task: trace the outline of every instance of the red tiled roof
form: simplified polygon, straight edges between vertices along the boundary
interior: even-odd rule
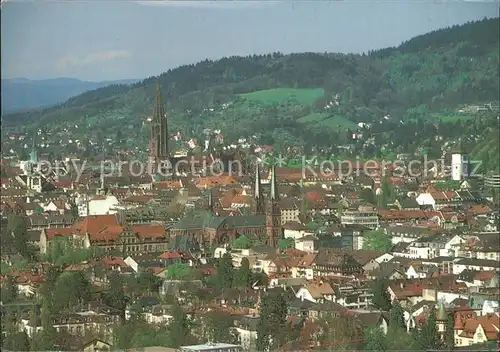
[[[182,257],[180,253],[173,251],[166,251],[160,255],[159,258],[162,259],[182,259]]]
[[[111,225],[113,226],[106,227],[97,233],[91,233],[90,236],[90,240],[93,242],[111,242],[117,240],[120,235],[123,232],[124,228],[123,226]]]
[[[81,234],[85,234],[87,233],[92,234],[96,234],[103,230],[103,229],[107,227],[118,226],[118,221],[116,215],[92,215],[86,217],[81,221],[73,226],[75,233]]]
[[[119,266],[122,268],[128,267],[128,266],[122,257],[114,257],[112,258],[106,258],[102,260],[103,265],[107,268],[118,265]]]
[[[130,228],[136,233],[137,236],[144,238],[161,238],[165,237],[165,230],[163,226],[161,225],[135,225]]]
[[[49,241],[53,239],[58,236],[65,237],[70,236],[74,233],[74,229],[72,228],[50,228],[46,230],[46,236]]]

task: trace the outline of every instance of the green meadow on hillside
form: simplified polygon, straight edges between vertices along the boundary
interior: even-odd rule
[[[332,114],[328,113],[313,113],[300,118],[297,121],[302,124],[307,124],[309,129],[316,129],[318,128],[332,130],[337,130],[356,129],[357,125],[353,122],[341,116],[337,115],[332,116]]]
[[[262,90],[239,95],[248,100],[256,102],[265,105],[271,105],[283,103],[289,101],[295,101],[300,104],[306,106],[310,106],[319,99],[324,96],[324,89],[320,88],[299,89],[287,88],[278,88],[274,89]]]

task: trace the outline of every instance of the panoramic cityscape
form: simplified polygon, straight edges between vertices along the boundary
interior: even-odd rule
[[[28,2],[2,1],[2,54],[0,284],[1,349],[5,351],[143,351],[148,352],[329,351],[500,351],[500,86],[500,23],[498,2],[361,2],[231,1]]]

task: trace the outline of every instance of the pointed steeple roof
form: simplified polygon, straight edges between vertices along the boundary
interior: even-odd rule
[[[259,163],[256,164],[255,178],[254,197],[257,198],[261,198],[262,196],[261,178],[260,173]]]
[[[153,121],[155,121],[159,122],[161,118],[163,118],[165,114],[164,106],[163,101],[160,84],[160,80],[157,80],[156,95],[154,108],[153,115]]]
[[[439,304],[439,308],[436,316],[436,320],[439,321],[447,321],[448,318],[446,310],[443,302],[440,302]]]
[[[270,199],[273,200],[279,200],[279,196],[277,187],[276,174],[276,168],[274,164],[271,169],[271,184]]]

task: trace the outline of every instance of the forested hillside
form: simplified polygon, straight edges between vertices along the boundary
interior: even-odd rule
[[[395,48],[387,48],[363,55],[306,53],[285,55],[278,53],[257,56],[224,58],[216,61],[206,60],[194,65],[188,65],[167,71],[159,76],[169,115],[171,131],[182,131],[186,135],[200,136],[204,127],[220,128],[228,140],[258,133],[263,142],[282,145],[343,144],[350,135],[346,132],[357,128],[359,122],[373,123],[371,129],[366,131],[376,142],[386,140],[398,151],[412,151],[423,148],[436,149],[436,132],[450,138],[465,134],[480,133],[496,127],[496,113],[476,113],[466,106],[497,102],[500,93],[498,84],[499,68],[499,19],[495,18],[440,30],[414,38]],[[113,137],[118,133],[126,146],[146,145],[147,132],[143,125],[143,118],[151,113],[157,79],[153,77],[131,86],[113,86],[85,93],[69,100],[60,106],[5,116],[3,121],[8,130],[40,127],[57,129],[70,123],[86,127],[80,131],[89,138],[97,138],[96,133]]]

